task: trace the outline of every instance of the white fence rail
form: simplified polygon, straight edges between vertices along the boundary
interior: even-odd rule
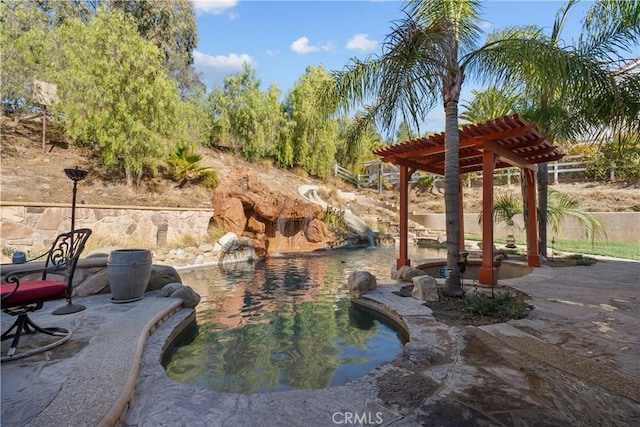
[[[336,164],[334,167],[334,175],[361,188],[377,188],[381,190],[383,185],[391,185],[396,186],[399,182],[399,172],[383,172],[381,176],[379,171],[383,169],[380,165],[376,171],[368,174],[355,174],[348,170]],[[587,170],[586,163],[583,156],[579,155],[565,156],[562,162],[553,162],[548,164],[548,173],[553,176],[553,182],[558,185],[561,174],[572,173],[583,173]],[[519,178],[520,174],[518,167],[499,170],[495,172],[494,176],[500,183],[502,177],[507,185],[510,185],[513,177]],[[411,176],[410,184],[417,179],[418,172]],[[610,177],[611,181],[615,179],[615,174],[613,170]],[[478,173],[477,179],[482,179],[482,173]],[[467,185],[471,186],[471,180],[469,180]],[[438,176],[437,180],[442,179]]]

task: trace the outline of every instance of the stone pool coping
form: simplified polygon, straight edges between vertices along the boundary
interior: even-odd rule
[[[407,365],[425,358],[429,360],[445,359],[456,338],[450,328],[434,320],[431,310],[416,299],[400,297],[392,293],[400,290],[400,284],[379,284],[378,288],[353,302],[386,316],[404,329],[411,339],[392,363],[386,363],[363,377],[352,381],[345,385],[315,390],[299,390],[248,395],[217,392],[178,382],[168,378],[161,364],[162,357],[170,343],[193,319],[193,310],[181,310],[161,325],[149,339],[143,356],[139,379],[131,407],[125,419],[125,425],[191,424],[238,426],[260,425],[330,425],[347,413],[367,417],[371,421],[380,420],[384,423],[405,418],[407,411],[392,404],[385,404],[381,395],[397,385],[397,381],[409,375],[420,375],[440,386],[447,374],[447,366],[432,363],[418,372]],[[183,402],[176,406],[167,407],[167,402]],[[425,389],[421,400],[429,395],[429,388]],[[274,406],[274,402],[286,402],[286,406]],[[265,416],[269,417],[269,422],[265,423]]]
[[[390,316],[400,316],[412,338],[393,361],[346,385],[324,389],[245,395],[214,392],[168,379],[159,361],[167,344],[194,315],[194,310],[180,309],[180,301],[147,294],[140,302],[113,305],[106,294],[74,300],[87,306],[87,311],[64,316],[52,316],[50,312],[65,302],[50,302],[33,316],[41,324],[73,328],[72,340],[46,353],[2,364],[2,426],[48,425],[229,426],[334,425],[347,424],[346,417],[359,417],[359,424],[406,426],[431,425],[579,425],[588,419],[601,424],[633,425],[640,419],[640,344],[637,333],[637,322],[640,317],[640,263],[608,259],[589,267],[537,268],[530,275],[505,283],[532,296],[533,310],[526,319],[481,327],[451,327],[435,321],[430,311],[418,301],[392,294],[400,284],[384,282],[376,291],[366,294],[359,303],[388,307]],[[13,319],[3,314],[3,326]]]
[[[405,282],[379,282],[378,288],[353,302],[380,312],[405,329],[411,338],[394,360],[347,384],[320,390],[303,390],[246,395],[216,392],[170,380],[159,363],[166,345],[189,317],[189,313],[181,311],[158,328],[148,341],[134,398],[125,419],[125,425],[284,426],[386,425],[401,426],[438,425],[449,426],[470,425],[579,424],[586,419],[623,424],[640,418],[640,370],[635,362],[640,346],[633,334],[640,308],[640,302],[632,297],[637,293],[640,263],[604,261],[601,269],[570,267],[566,269],[537,268],[529,275],[501,283],[526,292],[535,291],[532,302],[535,308],[526,319],[479,327],[454,327],[436,321],[431,310],[420,301],[394,294]],[[617,319],[607,337],[594,337],[591,327],[602,315]],[[571,333],[583,347],[562,346],[560,339]],[[619,300],[619,311],[613,313],[610,305],[592,303],[603,298]],[[615,348],[626,341],[621,354],[615,354]],[[599,349],[600,358],[592,359],[593,349]],[[612,279],[619,285],[615,289],[608,286]]]

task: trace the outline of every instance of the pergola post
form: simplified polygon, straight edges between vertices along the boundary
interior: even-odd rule
[[[537,215],[536,202],[536,175],[534,171],[525,168],[526,190],[526,201],[528,214],[526,227],[527,239],[527,258],[528,266],[537,267],[541,267],[541,260],[538,251]]]
[[[399,270],[402,266],[406,266],[410,265],[410,260],[408,257],[408,188],[409,176],[408,167],[400,164],[400,183],[399,206],[400,211],[399,226],[399,257],[397,260],[397,269]]]
[[[482,264],[479,270],[479,283],[487,285],[497,285],[497,270],[494,266],[493,261],[493,250],[494,246],[493,235],[493,206],[494,202],[493,193],[493,177],[497,155],[493,152],[485,149],[482,153],[482,169],[483,203],[482,240]]]
[[[458,182],[458,189],[459,211],[459,228],[460,234],[459,236],[460,252],[465,252],[465,241],[464,232],[465,234],[464,225],[464,220],[463,197],[463,182],[462,184],[463,179],[461,176]]]

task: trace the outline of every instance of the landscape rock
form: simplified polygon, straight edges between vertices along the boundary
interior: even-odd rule
[[[439,294],[438,292],[439,286],[436,281],[436,279],[428,275],[420,275],[422,276],[417,276],[412,279],[414,285],[413,287],[412,294],[413,298],[424,301],[439,301]]]
[[[168,297],[172,295],[175,291],[184,286],[181,282],[173,282],[167,284],[160,289],[158,293],[158,297]]]
[[[183,285],[182,283],[175,282],[165,285],[159,292],[157,297],[166,297],[182,299],[183,303],[183,307],[188,308],[195,308],[199,303],[201,299],[200,295],[194,291],[191,287]]]
[[[75,277],[83,273],[83,269],[76,269],[76,273],[73,280],[80,279],[78,284],[74,284],[72,297],[84,297],[92,295],[109,293],[110,291],[107,276],[106,267],[90,273],[88,272],[80,277]]]
[[[351,273],[348,279],[348,287],[351,295],[356,298],[360,297],[368,291],[376,289],[377,283],[376,277],[369,272],[365,271],[357,271],[352,273]]]
[[[173,267],[169,266],[159,265],[154,264],[152,266],[150,279],[147,285],[146,292],[158,290],[165,286],[166,284],[174,282],[183,282],[179,275],[177,271]]]
[[[245,167],[239,167],[230,172],[226,177],[222,178],[213,195],[213,218],[215,223],[238,236],[247,237],[255,242],[256,256],[263,257],[278,252],[282,253],[311,251],[335,246],[336,238],[323,221],[324,211],[319,205],[288,195],[262,184],[254,172]]]
[[[199,303],[201,299],[200,295],[194,291],[191,287],[187,286],[182,286],[175,290],[170,296],[172,298],[177,298],[182,299],[183,303],[183,307],[188,308],[195,308]]]
[[[414,277],[422,276],[425,275],[425,272],[414,267],[409,266],[405,266],[405,268],[401,269],[400,276],[399,274],[400,279],[407,282],[411,282]]]

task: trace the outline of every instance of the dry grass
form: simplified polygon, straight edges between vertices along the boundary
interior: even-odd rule
[[[97,234],[95,233],[90,236],[85,247],[85,252],[87,252],[104,248],[115,247],[126,249],[140,248],[145,249],[153,249],[148,240],[140,237],[130,237],[122,238],[121,236]]]
[[[187,233],[181,235],[178,239],[174,239],[170,241],[167,241],[166,245],[163,245],[167,248],[182,248],[191,247],[196,246],[194,247],[200,246],[201,242],[200,237],[195,234]]]

